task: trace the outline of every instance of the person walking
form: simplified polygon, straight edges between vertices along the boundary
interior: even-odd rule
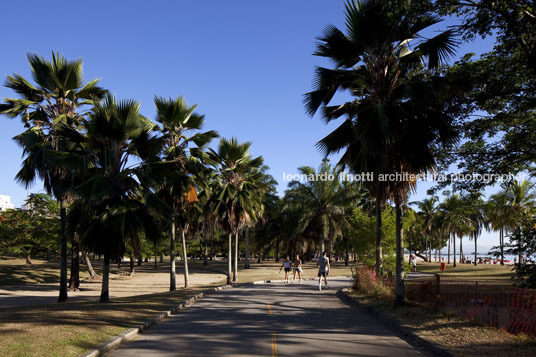
[[[294,262],[294,272],[293,281],[295,281],[296,275],[298,272],[299,282],[301,285],[302,273],[303,271],[301,267],[302,266],[302,262],[299,255],[296,255],[296,258]]]
[[[285,273],[285,277],[284,282],[287,283],[288,283],[288,273],[290,272],[291,268],[291,264],[289,256],[287,256],[281,267],[279,273],[284,268]]]
[[[411,255],[410,259],[411,267],[411,271],[413,272],[417,272],[417,264],[415,256]]]
[[[328,284],[327,277],[329,273],[330,268],[330,264],[329,259],[326,252],[324,251],[319,259],[317,263],[318,269],[319,267],[318,276],[318,290],[322,291],[321,286],[321,282],[323,276],[324,278],[325,286],[326,290],[328,288]]]

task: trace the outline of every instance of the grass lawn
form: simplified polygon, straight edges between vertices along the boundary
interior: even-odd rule
[[[446,271],[440,271],[440,263],[425,263],[423,262],[418,264],[417,271],[425,273],[437,273],[444,277],[469,280],[494,280],[498,282],[512,283],[511,278],[515,275],[512,265],[508,265],[502,266],[498,264],[480,264],[476,266],[469,264],[457,264],[456,269],[451,264],[447,266]]]
[[[32,264],[26,264],[24,258],[0,257],[0,286],[27,285],[50,283],[59,283],[60,270],[60,265],[59,261],[48,261],[41,259],[32,259]],[[122,264],[121,269],[117,269],[117,265],[112,264],[109,271],[113,274],[127,273],[129,270],[128,262]],[[90,277],[85,265],[80,263],[80,279],[82,280]],[[102,269],[102,261],[92,261],[93,267],[97,274],[100,274]],[[149,266],[149,263],[145,263],[145,267]],[[70,267],[70,257],[68,263]]]
[[[403,325],[423,337],[451,351],[457,356],[536,356],[536,339],[525,336],[517,336],[509,334],[506,331],[484,326],[459,318],[413,305],[409,305],[395,310],[392,305],[392,301],[383,300],[353,292],[353,297],[358,301],[365,304],[374,306],[390,316],[396,319]]]

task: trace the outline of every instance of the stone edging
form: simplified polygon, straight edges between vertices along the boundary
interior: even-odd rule
[[[342,289],[337,291],[337,296],[343,301],[362,310],[381,321],[384,324],[398,331],[410,343],[431,352],[436,356],[453,357],[454,355],[447,349],[429,340],[408,328],[400,324],[399,321],[373,306],[363,304],[359,302],[346,291],[349,289]]]
[[[182,301],[172,309],[162,312],[157,315],[134,327],[129,329],[118,335],[112,337],[108,340],[98,345],[93,349],[79,357],[100,357],[104,356],[109,352],[116,348],[120,345],[131,340],[141,333],[157,323],[185,308],[185,307],[194,303],[195,301],[200,299],[207,295],[232,287],[232,285],[225,285],[202,292]]]

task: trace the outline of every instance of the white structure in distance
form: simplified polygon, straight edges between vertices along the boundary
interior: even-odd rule
[[[11,202],[11,197],[6,195],[1,195],[0,193],[0,211],[4,211],[10,209],[14,209],[14,205]]]

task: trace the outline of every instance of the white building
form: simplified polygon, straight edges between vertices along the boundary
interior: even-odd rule
[[[14,205],[11,203],[11,199],[10,196],[4,195],[0,195],[0,211],[4,211],[8,209],[14,209]]]

